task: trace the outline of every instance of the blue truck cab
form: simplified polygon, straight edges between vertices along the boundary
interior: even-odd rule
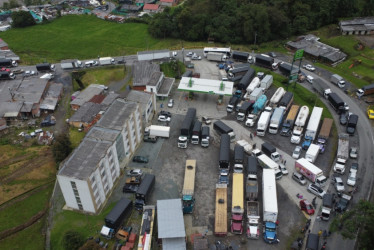
[[[277,227],[276,223],[272,222],[265,222],[264,225],[263,237],[265,242],[269,244],[274,244],[279,242],[279,240],[277,238]]]

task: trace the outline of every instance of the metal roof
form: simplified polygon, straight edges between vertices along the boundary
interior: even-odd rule
[[[135,102],[139,103],[148,104],[150,99],[151,99],[152,95],[151,93],[141,91],[131,90],[128,94],[126,98],[126,100]]]
[[[120,133],[120,131],[102,128],[94,126],[94,127],[90,129],[90,130],[86,136],[88,138],[94,139],[100,141],[109,141],[113,142],[116,140]]]
[[[98,167],[99,162],[106,156],[107,151],[112,144],[112,143],[104,141],[96,141],[89,138],[84,138],[80,144],[78,148],[77,147],[69,158],[64,164],[58,174],[59,175],[70,177],[82,180],[86,180]]]
[[[152,54],[159,53],[170,52],[170,50],[166,49],[164,50],[159,50],[147,51],[143,51],[137,52],[138,55],[145,54]]]
[[[159,64],[153,63],[149,61],[135,61],[133,67],[133,86],[143,86],[147,85],[150,80],[153,73],[161,70]],[[140,53],[142,52],[138,52],[138,54]]]
[[[157,200],[157,207],[158,229],[158,237],[162,239],[170,238],[174,238],[185,237],[186,235],[183,216],[182,209],[182,203],[181,199],[170,199],[166,200]]]
[[[175,81],[175,78],[172,78],[164,77],[160,87],[159,88],[156,95],[159,96],[168,96]]]
[[[102,105],[107,106],[111,105],[114,101],[116,99],[119,97],[119,94],[112,92],[110,93],[109,93],[101,103]]]
[[[100,127],[113,129],[121,131],[122,130],[130,115],[135,111],[137,107],[137,103],[131,102],[127,102],[122,99],[116,99],[103,115],[96,125]]]
[[[101,104],[91,102],[87,102],[77,110],[69,120],[73,122],[83,122],[90,123],[101,110],[103,109]]]
[[[186,246],[186,241],[184,237],[180,237],[178,238],[166,238],[162,240],[162,249],[165,250],[174,250],[178,249],[179,250],[183,250],[187,249]]]
[[[178,90],[185,91],[208,93],[220,95],[224,95],[231,96],[233,91],[233,82],[227,81],[216,80],[208,79],[196,78],[182,77],[182,78],[178,87]],[[220,90],[221,84],[223,84],[223,88],[221,89]],[[192,83],[189,82],[192,81]]]
[[[71,105],[76,105],[81,106],[85,103],[87,102],[96,95],[98,95],[102,93],[103,92],[103,88],[97,84],[91,84],[85,89],[72,101],[71,100]]]
[[[159,71],[156,71],[155,73],[154,71],[148,83],[147,84],[147,85],[152,86],[156,86],[159,81],[161,77],[164,77],[163,73]]]

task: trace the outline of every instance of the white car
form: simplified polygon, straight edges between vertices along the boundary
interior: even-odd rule
[[[96,60],[93,60],[85,62],[85,67],[90,67],[99,65],[98,64],[98,62]]]
[[[337,191],[338,192],[344,192],[345,189],[343,181],[341,177],[335,177],[335,188]]]
[[[316,70],[316,68],[309,64],[305,64],[307,65],[303,65],[303,69],[304,68],[307,70],[312,72]]]
[[[309,192],[319,197],[319,198],[323,198],[323,197],[326,193],[323,189],[315,184],[311,183],[313,184],[309,184],[308,189],[307,187],[308,192]]]
[[[185,55],[188,57],[192,57],[194,53],[193,52],[189,52]]]
[[[160,115],[158,118],[158,121],[163,122],[170,122],[171,120],[171,118],[164,115]]]
[[[178,53],[176,52],[178,51],[173,51],[172,53],[174,57],[176,57]]]
[[[349,154],[350,158],[355,159],[358,157],[358,151],[357,147],[351,147],[350,150]]]
[[[356,182],[356,172],[351,172],[348,177],[347,181],[347,185],[351,186],[355,186]]]
[[[170,108],[172,108],[174,104],[174,100],[172,99],[171,98],[168,102],[167,106]]]
[[[296,146],[293,152],[292,157],[292,158],[297,159],[299,158],[302,150],[302,147],[300,146]]]
[[[312,76],[308,75],[307,74],[306,80],[310,83],[312,83],[314,79]]]
[[[25,71],[24,74],[25,77],[30,76],[36,75],[36,72],[34,71],[27,70],[29,71]]]
[[[279,163],[279,167],[283,175],[288,175],[288,171],[285,165],[281,163],[280,165]]]
[[[201,56],[196,55],[198,54],[193,54],[191,58],[193,60],[201,60]]]

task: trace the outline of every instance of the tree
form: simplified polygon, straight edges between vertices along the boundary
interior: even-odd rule
[[[374,237],[373,239],[374,231],[374,204],[368,201],[364,200],[360,200],[360,202],[352,209],[339,216],[334,219],[330,226],[330,231],[332,232],[336,231],[341,234],[343,238],[354,239],[356,236],[359,229],[362,229],[358,237],[358,249],[374,249]]]
[[[12,27],[17,28],[21,28],[31,26],[36,24],[36,23],[30,12],[26,11],[18,11],[16,12],[12,12],[11,16],[13,21],[12,26]]]
[[[79,233],[75,231],[70,230],[66,232],[63,237],[63,245],[64,249],[71,250],[77,250],[84,244],[84,240],[83,236]]]
[[[72,150],[72,146],[69,138],[68,135],[64,134],[61,134],[57,136],[54,143],[52,147],[52,152],[56,162],[58,164],[62,161],[70,154]]]

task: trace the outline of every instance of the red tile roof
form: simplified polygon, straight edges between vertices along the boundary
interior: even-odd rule
[[[173,3],[175,1],[173,0],[160,0],[160,2]]]
[[[89,102],[100,104],[105,98],[107,96],[103,95],[96,95],[90,99]]]
[[[159,9],[159,5],[157,4],[145,4],[143,8],[143,10],[158,10]]]

